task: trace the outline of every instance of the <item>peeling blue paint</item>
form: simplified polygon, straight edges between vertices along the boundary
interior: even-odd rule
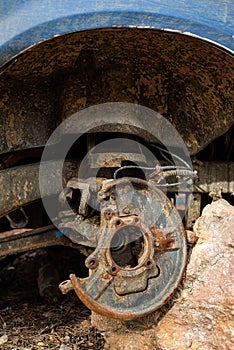
[[[192,0],[188,1],[184,0],[120,0],[116,1],[104,0],[71,0],[67,1],[61,0],[0,0],[0,65],[8,61],[9,59],[28,47],[53,36],[81,30],[118,26],[146,26],[161,29],[165,28],[190,33],[217,43],[225,47],[230,50],[234,50],[234,0]]]
[[[61,238],[59,237],[63,236],[64,233],[62,229],[61,231],[56,231],[55,236],[57,238]]]

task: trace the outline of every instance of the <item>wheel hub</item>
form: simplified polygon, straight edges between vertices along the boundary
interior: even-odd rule
[[[74,275],[70,275],[70,280],[60,283],[60,289],[64,294],[72,288],[85,305],[95,312],[111,317],[126,320],[132,319],[146,315],[161,307],[172,295],[181,280],[186,263],[186,239],[182,223],[178,212],[163,192],[145,180],[130,178],[123,178],[115,180],[104,180],[96,193],[95,201],[100,200],[100,220],[98,229],[95,237],[97,244],[94,250],[87,258],[85,264],[90,271],[89,278],[78,278]],[[79,232],[79,223],[76,223],[76,231]],[[92,198],[86,192],[86,198]]]

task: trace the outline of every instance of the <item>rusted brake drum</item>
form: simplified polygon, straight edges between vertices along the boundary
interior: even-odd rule
[[[137,318],[148,314],[159,308],[171,297],[181,280],[186,263],[186,239],[180,216],[175,208],[162,191],[157,188],[151,183],[144,180],[132,178],[120,178],[122,179],[104,181],[101,188],[96,194],[100,201],[100,226],[96,236],[97,244],[95,249],[86,260],[86,264],[90,272],[88,278],[78,278],[74,275],[70,275],[70,279],[60,284],[61,292],[66,293],[72,288],[85,305],[96,312],[110,317],[127,320]]]

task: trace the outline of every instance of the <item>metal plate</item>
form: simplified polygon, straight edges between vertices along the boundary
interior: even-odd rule
[[[182,223],[178,213],[166,196],[158,189],[143,180],[130,178],[123,178],[114,181],[103,187],[102,195],[105,203],[102,210],[100,231],[97,235],[99,238],[97,246],[93,253],[86,260],[86,266],[90,268],[90,276],[84,279],[78,278],[74,275],[70,275],[70,281],[64,282],[61,286],[61,290],[67,292],[69,286],[74,289],[78,296],[87,307],[96,312],[110,317],[127,320],[137,318],[148,314],[159,308],[171,297],[181,280],[186,263],[186,239]],[[122,263],[116,260],[114,248],[117,246],[116,250],[126,252],[128,243],[121,244],[121,239],[115,239],[116,235],[120,235],[120,230],[125,230],[123,238],[127,242],[134,242],[135,238],[130,238],[130,232],[135,231],[141,239],[141,249],[138,253],[137,259],[133,264],[130,260],[122,260]],[[117,186],[119,199],[114,206],[107,198],[115,196]],[[130,197],[128,192],[124,199],[123,193],[128,191],[129,184],[132,184]],[[128,215],[124,214],[127,206],[132,209]]]

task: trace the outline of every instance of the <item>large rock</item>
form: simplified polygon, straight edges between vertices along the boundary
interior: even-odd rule
[[[92,314],[92,323],[105,333],[106,342],[105,349],[118,350],[157,350],[229,350],[234,349],[232,335],[234,314],[233,305],[234,287],[233,283],[234,269],[232,252],[234,233],[234,208],[226,200],[221,199],[205,207],[200,218],[195,222],[194,231],[199,239],[193,249],[187,269],[184,285],[178,298],[178,292],[172,301],[173,305],[168,312],[169,306],[164,308],[161,312],[157,312],[142,319],[130,322],[122,322],[108,319],[99,315]]]
[[[234,208],[226,201],[221,199],[205,207],[201,216],[197,221],[194,227],[194,231],[198,237],[197,243],[193,250],[187,271],[186,282],[185,287],[179,300],[156,326],[156,337],[158,345],[161,350],[197,349],[210,350],[222,350],[234,349],[234,345],[232,337],[234,312],[233,307],[234,286],[233,282],[234,270],[232,250],[233,246],[234,230]]]

